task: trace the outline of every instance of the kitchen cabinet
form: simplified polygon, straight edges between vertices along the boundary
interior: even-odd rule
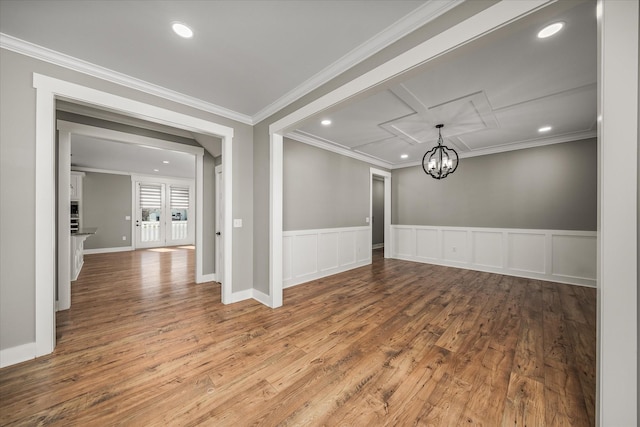
[[[96,228],[87,228],[79,230],[77,233],[71,233],[70,250],[70,271],[71,281],[76,281],[83,266],[84,260],[84,241],[89,237],[95,234],[97,230]]]

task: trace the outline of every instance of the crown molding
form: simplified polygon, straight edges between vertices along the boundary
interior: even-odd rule
[[[371,164],[388,169],[388,170],[392,169],[392,164],[373,157],[352,151],[348,149],[337,146],[313,136],[309,134],[303,134],[297,131],[293,131],[284,135],[284,137],[322,149],[333,152],[337,154],[352,158]]]
[[[429,0],[425,3],[350,52],[271,104],[261,110],[252,117],[145,81],[17,38],[0,32],[0,47],[11,51],[130,88],[249,125],[256,124],[272,115],[393,43],[464,2],[466,0]]]
[[[416,166],[420,166],[422,162],[409,162],[393,164],[361,152],[356,152],[337,144],[308,133],[299,131],[294,131],[285,135],[285,137],[332,152],[392,170]],[[547,138],[521,141],[490,148],[459,153],[459,158],[468,158],[530,148],[592,138],[597,137],[597,132],[592,130],[586,130]]]
[[[38,45],[28,42],[0,32],[0,48],[6,49],[27,56],[75,71],[95,77],[155,96],[210,113],[246,124],[253,125],[253,121],[250,116],[230,110],[184,94],[108,69]]]
[[[593,130],[575,132],[548,138],[522,141],[484,149],[467,152],[459,153],[459,158],[468,158],[486,155],[496,154],[504,152],[513,151],[544,146],[593,138],[597,138],[597,132]],[[419,166],[423,163],[420,162],[406,162],[408,163],[395,164],[391,166],[391,169],[396,169]]]
[[[460,158],[480,156],[499,153],[543,146],[556,144],[598,137],[597,136],[597,132],[589,130],[583,131],[569,133],[542,139],[535,139],[520,141],[499,146],[483,149],[461,154]]]
[[[253,123],[258,123],[272,115],[346,71],[352,67],[370,57],[386,47],[399,40],[424,25],[464,2],[466,0],[429,0],[423,5],[419,7],[367,41],[354,49],[277,100],[261,110],[253,116]]]

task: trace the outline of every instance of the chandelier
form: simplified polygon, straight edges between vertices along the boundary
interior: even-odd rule
[[[425,173],[438,180],[445,178],[456,170],[459,162],[457,152],[453,149],[446,146],[442,145],[443,141],[441,134],[441,129],[444,125],[439,123],[436,127],[439,133],[438,138],[438,145],[427,151],[423,157],[422,166]]]

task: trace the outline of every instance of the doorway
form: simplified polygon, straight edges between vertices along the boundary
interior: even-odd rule
[[[167,246],[188,245],[194,244],[193,191],[193,184],[189,182],[170,181],[164,182],[143,180],[134,181],[135,201],[135,249]]]
[[[71,137],[84,137],[93,144],[103,146],[109,143],[123,147],[137,147],[152,148],[154,152],[167,151],[182,153],[191,159],[192,168],[195,172],[195,188],[203,186],[203,148],[153,138],[131,133],[69,121],[57,120],[58,138],[57,247],[57,281],[55,285],[57,296],[56,310],[65,310],[71,307],[71,266],[70,201]],[[131,239],[142,247],[164,246],[168,244],[192,244],[195,231],[199,224],[202,229],[202,212],[196,208],[202,205],[202,191],[194,197],[194,184],[192,179],[170,179],[157,177],[157,183],[149,185],[143,203],[154,204],[151,209],[146,208],[147,216],[157,220],[151,225],[148,233],[144,236],[132,226]],[[196,221],[181,221],[175,232],[165,230],[173,226],[170,221],[164,228],[159,226],[166,215],[160,215],[162,211],[179,213],[181,218],[189,216]],[[202,282],[202,264],[197,260],[202,258],[202,237],[196,239],[196,283]],[[135,209],[133,214],[135,222],[140,222],[142,209]],[[138,206],[139,192],[133,189],[133,207]],[[159,189],[161,193],[153,193],[152,188]],[[105,228],[95,232],[108,233]],[[93,170],[93,172],[107,172],[103,170]],[[135,178],[140,182],[147,182],[140,178]],[[155,203],[159,203],[156,210]]]
[[[34,357],[50,354],[55,347],[56,337],[56,271],[59,264],[57,257],[67,252],[56,250],[56,197],[55,184],[57,175],[55,165],[56,148],[55,131],[55,118],[56,100],[65,100],[116,112],[131,117],[140,118],[157,123],[169,123],[174,127],[216,137],[222,139],[222,157],[232,159],[233,128],[124,97],[39,74],[33,73],[33,85],[36,90],[36,173],[35,181],[36,209],[51,214],[36,216],[35,232],[39,242],[35,251],[35,342]],[[196,283],[203,283],[202,265],[203,261],[202,246],[202,203],[197,202],[203,198],[202,177],[202,163],[200,158],[196,166]],[[230,240],[224,247],[225,279],[221,290],[223,303],[230,303],[232,299],[232,246]],[[224,169],[225,181],[225,196],[232,201],[232,162]],[[232,214],[232,203],[226,203],[224,215],[229,218]],[[232,233],[229,220],[225,224],[225,233],[231,237]],[[62,179],[69,183],[69,174],[61,174]]]
[[[371,183],[372,193],[371,220],[372,238],[372,250],[384,248],[385,244],[384,235],[384,178],[373,174]]]
[[[386,171],[374,168],[370,168],[370,213],[369,213],[371,233],[371,250],[383,248],[385,258],[391,257],[391,247],[384,242],[391,242],[391,173]]]

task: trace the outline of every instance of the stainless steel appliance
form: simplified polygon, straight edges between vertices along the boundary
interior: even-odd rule
[[[79,208],[78,201],[71,201],[70,210],[70,227],[71,233],[74,233],[79,231],[80,225]]]

